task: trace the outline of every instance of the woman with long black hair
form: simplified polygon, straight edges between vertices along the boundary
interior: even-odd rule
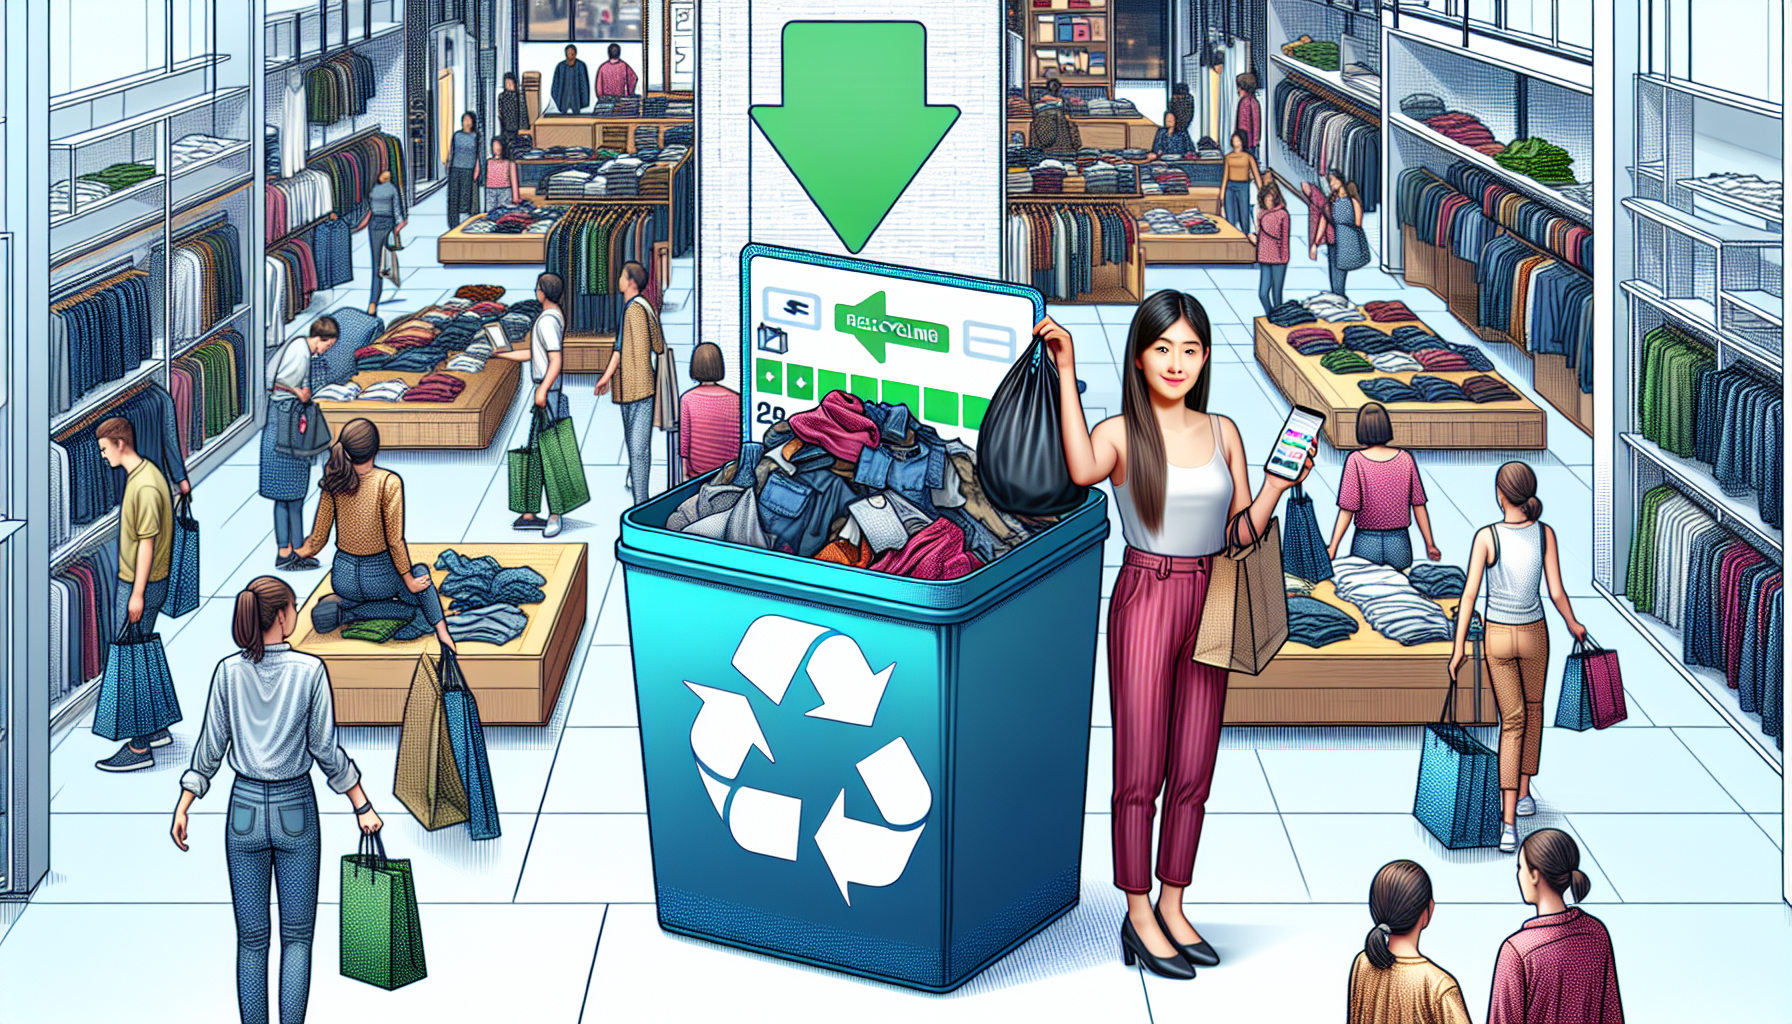
[[[320,481],[322,495],[310,537],[296,551],[300,557],[313,557],[327,542],[334,527],[337,543],[331,578],[334,593],[312,609],[313,627],[319,632],[331,632],[345,622],[400,619],[395,637],[402,640],[435,632],[445,649],[456,649],[445,623],[441,600],[426,565],[411,562],[406,541],[403,481],[397,474],[374,465],[381,441],[375,424],[360,418],[348,422],[339,432]]]
[[[1108,655],[1114,727],[1113,839],[1116,885],[1129,895],[1120,937],[1127,964],[1141,958],[1151,971],[1169,978],[1192,979],[1196,965],[1217,966],[1220,957],[1187,920],[1181,903],[1193,869],[1218,750],[1227,673],[1192,660],[1214,557],[1228,547],[1228,524],[1239,521],[1230,538],[1240,544],[1265,531],[1283,493],[1297,482],[1269,473],[1254,499],[1250,493],[1244,443],[1231,419],[1206,412],[1212,377],[1212,328],[1201,302],[1184,293],[1166,289],[1141,302],[1131,321],[1121,413],[1088,430],[1077,388],[1071,333],[1048,318],[1035,327],[1053,349],[1061,383],[1062,441],[1070,477],[1081,486],[1111,483],[1128,548],[1109,608]],[[1163,886],[1155,908],[1151,900],[1150,846],[1158,792],[1166,794],[1155,874]],[[1313,467],[1311,449],[1300,479]]]
[[[305,1018],[310,981],[311,949],[321,864],[319,811],[309,771],[315,761],[332,791],[347,797],[363,834],[377,833],[383,824],[361,786],[359,769],[337,742],[331,688],[325,665],[316,657],[294,651],[287,642],[298,622],[298,604],[291,587],[273,576],[255,578],[237,595],[231,635],[239,650],[220,661],[214,670],[204,720],[174,815],[170,835],[179,849],[187,852],[191,806],[206,793],[226,757],[234,773],[224,838],[238,936],[237,985],[240,1018],[246,1024],[268,1022],[268,952],[271,934],[270,874],[277,885],[281,935],[279,1017],[282,1024],[300,1024]]]

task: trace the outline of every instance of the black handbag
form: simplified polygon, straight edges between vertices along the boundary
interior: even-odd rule
[[[292,458],[308,459],[328,450],[333,440],[332,432],[316,402],[301,402],[295,399],[288,401],[272,402],[275,434],[275,452]]]

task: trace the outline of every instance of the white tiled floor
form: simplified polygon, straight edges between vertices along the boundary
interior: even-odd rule
[[[1458,977],[1473,1015],[1484,1015],[1496,947],[1524,918],[1508,856],[1443,850],[1410,815],[1420,729],[1228,729],[1219,758],[1189,912],[1227,959],[1189,985],[1123,968],[1114,935],[1123,902],[1111,883],[1108,804],[1112,745],[1104,651],[1097,656],[1080,906],[955,993],[933,997],[670,935],[657,927],[626,607],[612,543],[626,502],[620,420],[584,377],[569,388],[594,497],[562,538],[591,545],[586,631],[550,726],[487,730],[504,836],[472,845],[461,828],[424,833],[390,797],[397,730],[353,727],[342,735],[388,820],[388,848],[414,861],[431,977],[390,994],[339,977],[336,857],[353,847],[349,808],[319,785],[326,853],[313,954],[312,1020],[734,1021],[1315,1021],[1339,1015],[1346,970],[1370,924],[1363,897],[1378,865],[1409,856],[1430,871],[1441,906],[1424,948]],[[1780,896],[1781,778],[1590,589],[1591,443],[1548,406],[1551,451],[1517,454],[1537,467],[1549,519],[1561,533],[1565,575],[1579,615],[1605,644],[1622,651],[1630,720],[1604,733],[1546,729],[1534,827],[1563,827],[1583,844],[1592,910],[1612,928],[1629,1021],[1784,1021],[1792,998],[1792,927]],[[214,661],[228,652],[232,593],[271,564],[270,506],[256,495],[254,443],[200,485],[196,507],[205,527],[204,608],[162,627],[188,717],[152,772],[105,777],[90,767],[110,746],[81,728],[59,737],[53,760],[53,870],[27,910],[0,905],[0,1021],[223,1021],[235,1019],[232,918],[221,850],[223,790],[197,805],[190,854],[168,842],[168,819]],[[418,542],[509,538],[501,453],[527,431],[514,411],[491,450],[467,454],[395,453],[384,460],[406,477],[411,537]],[[1258,312],[1253,268],[1153,268],[1146,284],[1193,291],[1217,325],[1215,405],[1253,439],[1274,433],[1288,405],[1253,361],[1249,323]],[[1443,557],[1459,564],[1475,527],[1492,516],[1491,473],[1510,453],[1419,454]],[[1072,306],[1052,310],[1083,342],[1087,407],[1117,413],[1129,308]],[[476,280],[527,292],[532,268],[414,268],[386,313],[415,309]],[[1366,269],[1352,276],[1352,295],[1398,295],[1453,340],[1470,340],[1433,297]],[[689,259],[678,261],[665,322],[683,366],[693,340]],[[1327,446],[1309,488],[1329,529],[1339,456]],[[441,199],[415,212],[406,263],[432,252]],[[1687,985],[1688,950],[1721,945],[1722,973]],[[1299,259],[1288,277],[1290,297],[1321,289],[1325,276]],[[1569,638],[1552,616],[1551,710]],[[310,314],[366,302],[360,285],[316,300]],[[1117,522],[1105,550],[1105,594],[1122,551]],[[107,951],[100,975],[83,947]],[[322,571],[292,580],[304,592]]]

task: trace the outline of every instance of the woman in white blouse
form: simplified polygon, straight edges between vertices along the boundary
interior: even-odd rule
[[[311,461],[277,451],[277,415],[282,411],[280,403],[310,401],[309,373],[312,357],[328,352],[338,339],[339,327],[334,319],[325,315],[313,322],[306,337],[289,339],[271,365],[270,386],[270,415],[261,435],[259,493],[274,502],[275,537],[278,550],[275,568],[284,571],[299,571],[319,568],[317,559],[297,557],[294,549],[308,534],[303,518],[303,505],[310,488]]]

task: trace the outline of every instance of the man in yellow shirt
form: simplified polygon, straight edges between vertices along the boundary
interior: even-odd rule
[[[618,280],[618,289],[626,303],[622,328],[616,346],[594,392],[601,397],[614,386],[613,399],[621,409],[628,460],[628,484],[637,505],[649,498],[654,397],[656,392],[655,357],[665,352],[665,340],[657,313],[643,293],[650,279],[646,270],[639,262],[625,262]]]
[[[174,518],[169,483],[156,465],[138,454],[133,424],[120,416],[104,420],[95,431],[100,451],[107,465],[125,469],[128,474],[120,509],[119,562],[113,637],[122,632],[127,623],[137,623],[146,635],[152,632],[167,597],[174,533]],[[152,748],[173,742],[167,728],[152,735],[132,738],[112,758],[96,763],[100,769],[113,772],[131,771],[153,766]]]

